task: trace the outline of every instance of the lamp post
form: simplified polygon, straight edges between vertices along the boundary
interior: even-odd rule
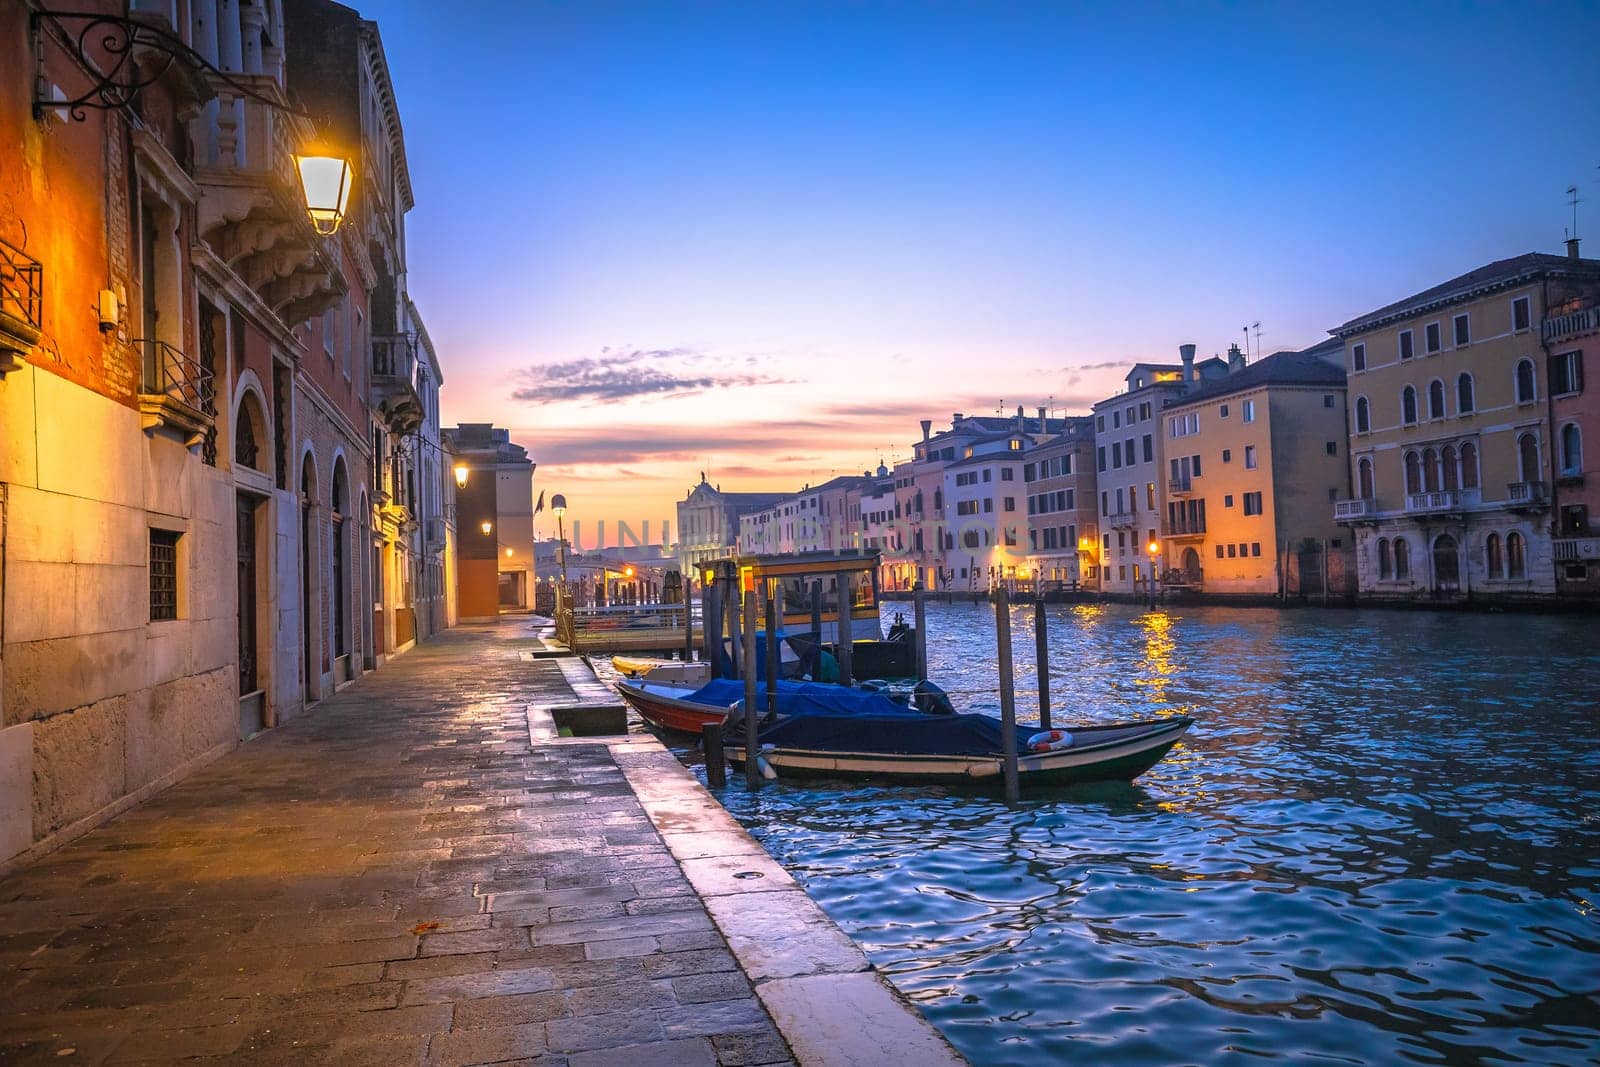
[[[1146,547],[1150,563],[1149,583],[1148,587],[1149,593],[1149,609],[1154,610],[1156,606],[1156,563],[1158,554],[1160,550],[1160,544],[1152,538]]]
[[[552,510],[558,521],[558,548],[562,588],[566,589],[567,581],[566,547],[564,537],[564,514],[566,510],[566,502],[563,494],[555,494],[551,500]]]

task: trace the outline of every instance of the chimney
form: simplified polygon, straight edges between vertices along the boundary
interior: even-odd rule
[[[1042,433],[1047,431],[1047,414],[1045,406],[1038,406],[1037,411],[1038,415],[1040,432]]]
[[[928,441],[930,435],[932,419],[924,419],[920,422],[922,433],[922,438],[924,442]]]
[[[1194,365],[1196,345],[1192,343],[1180,345],[1180,355],[1183,366],[1182,379],[1185,383],[1195,380],[1195,372]]]
[[[959,412],[955,412],[952,416],[952,427],[959,425],[962,421],[964,417],[963,413]]]
[[[1575,236],[1566,239],[1567,255],[1569,259],[1576,260],[1580,258],[1579,247],[1579,238]]]
[[[1228,371],[1231,374],[1243,369],[1246,361],[1244,355],[1237,344],[1231,344],[1227,355]]]
[[[1017,405],[1014,423],[1016,433],[1021,434],[1024,430],[1024,410],[1022,405]]]

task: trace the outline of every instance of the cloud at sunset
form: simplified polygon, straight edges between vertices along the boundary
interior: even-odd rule
[[[587,401],[605,403],[637,397],[678,398],[713,389],[784,383],[782,378],[751,372],[729,374],[716,369],[709,355],[689,348],[615,350],[606,346],[598,356],[534,365],[523,368],[517,376],[521,384],[511,395],[517,401]],[[756,357],[746,357],[744,366],[759,366]]]

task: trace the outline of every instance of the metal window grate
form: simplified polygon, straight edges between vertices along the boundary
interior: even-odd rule
[[[180,535],[177,531],[151,529],[149,533],[149,566],[150,618],[152,622],[177,619],[177,546]]]

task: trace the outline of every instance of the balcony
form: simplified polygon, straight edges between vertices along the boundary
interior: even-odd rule
[[[1195,523],[1187,522],[1174,523],[1163,521],[1161,529],[1162,536],[1164,540],[1179,542],[1204,540],[1207,531],[1204,522]]]
[[[1349,524],[1358,520],[1373,518],[1377,515],[1376,500],[1369,498],[1360,498],[1335,501],[1334,520],[1336,524]]]
[[[136,339],[131,342],[143,354],[143,369],[139,399],[142,427],[147,434],[165,432],[182,440],[187,448],[198,445],[212,427],[215,419],[205,411],[213,386],[211,374],[197,362],[172,345],[156,339]]]
[[[10,244],[0,240],[0,376],[19,367],[25,357],[37,343],[41,334],[42,310],[42,265]]]
[[[1105,522],[1110,528],[1117,529],[1135,528],[1138,524],[1137,513],[1122,511],[1107,516]]]
[[[1570,537],[1556,539],[1552,542],[1554,558],[1558,563],[1569,562],[1600,562],[1600,537]]]
[[[1508,484],[1506,501],[1508,506],[1514,509],[1538,510],[1548,507],[1548,497],[1545,484],[1541,481],[1522,481]]]
[[[1171,496],[1189,496],[1192,492],[1191,476],[1183,476],[1178,478],[1169,478],[1167,485],[1167,493]]]
[[[1543,322],[1542,335],[1544,342],[1557,341],[1600,330],[1600,305],[1565,315],[1547,319]]]
[[[424,413],[419,387],[415,335],[399,334],[372,338],[372,379],[373,399],[391,432],[401,434],[413,432],[422,424]]]
[[[1456,490],[1438,490],[1406,494],[1404,510],[1408,513],[1431,513],[1456,511],[1462,508],[1461,494]]]

